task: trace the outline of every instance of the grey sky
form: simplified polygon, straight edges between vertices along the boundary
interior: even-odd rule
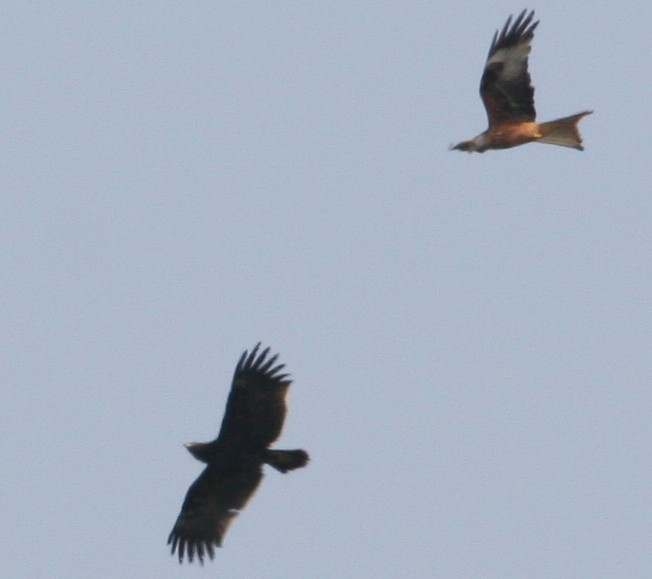
[[[475,156],[447,151],[448,144],[479,134],[487,122],[476,90],[493,31],[526,6],[505,2],[293,2],[237,2],[49,2],[11,3],[1,10],[3,190],[0,211],[2,274],[0,419],[5,467],[0,504],[5,529],[0,548],[6,577],[231,577],[644,578],[652,569],[650,487],[651,262],[650,11],[639,3],[549,2],[536,6],[538,20],[530,66],[541,121],[594,108],[581,125],[586,152],[538,144]],[[271,471],[207,568],[179,566],[165,544],[187,488],[202,468],[181,445],[216,435],[237,357],[260,340],[278,352],[295,379],[289,398],[291,409],[279,447],[308,449],[310,467],[284,476]]]

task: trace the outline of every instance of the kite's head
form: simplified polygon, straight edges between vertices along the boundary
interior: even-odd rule
[[[472,152],[473,150],[473,141],[463,141],[455,145],[450,145],[449,150],[457,150],[461,151]]]
[[[451,145],[448,150],[456,150],[468,152],[470,153],[475,152],[479,152],[481,153],[485,151],[487,147],[482,145],[485,143],[479,142],[478,138],[470,140],[461,142],[455,145]]]

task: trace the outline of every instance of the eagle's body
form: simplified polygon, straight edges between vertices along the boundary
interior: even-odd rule
[[[212,560],[215,546],[219,547],[231,521],[244,507],[255,491],[263,477],[262,464],[268,464],[283,473],[307,465],[309,455],[303,450],[273,450],[268,447],[280,436],[286,412],[285,397],[291,383],[286,374],[279,374],[285,365],[274,366],[277,356],[266,359],[269,347],[258,355],[259,344],[250,352],[245,351],[236,368],[220,432],[216,440],[205,443],[191,443],[185,446],[193,456],[207,465],[201,475],[189,488],[180,514],[168,539],[173,554],[178,548],[179,562],[187,554],[190,562],[197,556],[202,564],[206,553]]]
[[[593,111],[586,111],[567,117],[544,123],[537,123],[534,102],[534,91],[528,71],[528,59],[534,32],[539,22],[532,23],[534,12],[530,12],[526,17],[525,9],[516,19],[513,24],[511,15],[501,31],[496,31],[489,52],[480,84],[480,92],[488,117],[488,129],[473,139],[459,143],[451,149],[472,152],[483,152],[489,149],[504,149],[532,142],[548,143],[583,150],[581,138],[577,126],[580,119]]]

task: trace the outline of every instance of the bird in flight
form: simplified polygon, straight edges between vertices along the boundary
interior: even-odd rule
[[[528,59],[534,32],[539,22],[533,22],[534,12],[525,10],[512,22],[511,15],[502,29],[495,32],[480,83],[480,94],[486,110],[488,119],[488,130],[470,140],[460,142],[450,148],[456,150],[481,153],[489,149],[504,149],[532,142],[548,143],[583,150],[582,141],[577,126],[580,119],[593,112],[587,110],[574,115],[543,123],[537,123],[534,102],[534,91],[528,71]]]
[[[195,458],[208,465],[188,490],[179,515],[168,539],[173,554],[178,550],[179,563],[183,562],[186,553],[191,563],[196,555],[202,565],[207,554],[213,560],[215,546],[220,547],[224,536],[234,517],[242,510],[254,493],[262,479],[262,465],[266,463],[282,473],[305,466],[310,458],[305,450],[277,450],[268,448],[280,435],[286,413],[285,397],[291,382],[285,373],[281,374],[285,364],[276,364],[278,354],[268,358],[269,347],[258,353],[260,342],[251,352],[245,351],[237,364],[220,431],[216,440],[205,443],[190,443],[185,446]]]

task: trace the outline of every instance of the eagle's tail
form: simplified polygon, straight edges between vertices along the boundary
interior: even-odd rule
[[[274,450],[268,449],[265,454],[264,462],[282,473],[299,468],[303,467],[307,464],[309,457],[307,452],[303,450]]]
[[[577,127],[579,121],[585,116],[592,113],[594,111],[583,111],[583,112],[567,117],[544,123],[539,124],[538,128],[541,136],[536,142],[552,144],[574,148],[583,151],[582,140]]]

